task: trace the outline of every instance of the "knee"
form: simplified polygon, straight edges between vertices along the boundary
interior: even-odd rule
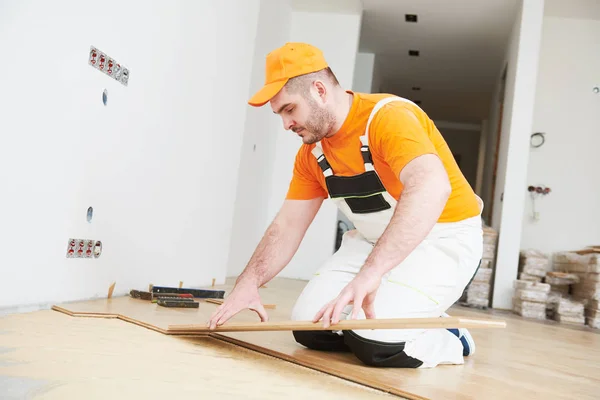
[[[385,343],[363,338],[351,331],[344,331],[344,341],[352,353],[362,362],[366,365],[374,367],[401,368],[419,368],[423,362],[406,354],[404,350],[405,346],[405,342],[393,343]]]
[[[303,299],[299,299],[296,303],[292,309],[291,316],[291,320],[296,321],[305,321],[312,320],[318,310],[313,312],[313,307],[308,307],[310,306],[301,300]]]
[[[342,351],[348,351],[348,347],[344,342],[344,338],[336,333],[329,331],[292,331],[294,337],[296,342],[312,350],[337,352]]]

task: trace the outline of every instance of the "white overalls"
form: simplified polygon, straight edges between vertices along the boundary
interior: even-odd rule
[[[404,261],[384,276],[376,296],[375,305],[376,318],[396,318],[441,317],[448,308],[458,300],[478,267],[482,255],[483,239],[481,212],[483,205],[481,199],[477,198],[481,210],[478,216],[454,223],[437,223],[428,235]],[[369,128],[371,121],[380,108],[392,101],[409,101],[399,97],[389,97],[377,103],[371,113],[361,140],[361,151],[365,165],[365,172],[351,177],[335,176],[319,144],[312,151],[325,175],[329,194],[332,200],[354,225],[356,229],[346,232],[339,250],[318,270],[300,295],[292,312],[292,320],[311,320],[324,305],[335,298],[339,293],[359,272],[374,245],[389,223],[396,207],[396,200],[387,192],[374,168],[368,144]],[[416,365],[421,368],[433,367],[439,364],[463,364],[463,347],[457,336],[444,329],[411,329],[393,330],[383,329],[379,330],[357,330],[352,332],[368,342],[375,342],[384,344],[404,342],[404,353],[421,362]],[[350,317],[351,305],[344,310],[345,317]],[[362,309],[359,318],[365,318]]]

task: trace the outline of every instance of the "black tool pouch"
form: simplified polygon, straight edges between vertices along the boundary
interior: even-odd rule
[[[353,213],[362,214],[376,212],[391,208],[391,206],[385,199],[382,194],[386,189],[375,171],[368,171],[359,175],[347,177],[334,175],[326,177],[326,184],[331,198],[343,198]]]

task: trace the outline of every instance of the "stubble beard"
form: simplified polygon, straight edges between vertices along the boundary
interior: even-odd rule
[[[335,117],[329,110],[319,107],[311,98],[309,101],[310,111],[311,109],[310,116],[305,125],[305,133],[302,139],[304,144],[312,144],[321,140],[329,134],[335,124]]]

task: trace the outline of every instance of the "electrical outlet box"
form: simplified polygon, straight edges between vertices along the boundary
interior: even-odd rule
[[[88,57],[88,64],[127,87],[129,78],[129,69],[123,66],[114,59],[93,46],[91,46]]]
[[[100,257],[102,250],[102,242],[98,240],[88,239],[81,239],[69,238],[68,243],[66,257],[68,258],[91,259]]]

